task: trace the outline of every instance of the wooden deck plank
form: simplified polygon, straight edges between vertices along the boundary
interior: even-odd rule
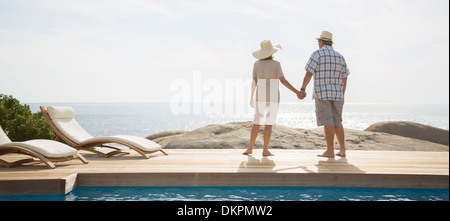
[[[193,185],[190,179],[194,176],[199,176],[203,178],[194,185],[216,185],[222,182],[225,185],[278,185],[285,186],[326,185],[335,186],[384,187],[401,186],[423,188],[448,188],[449,160],[449,152],[371,151],[348,151],[346,158],[337,157],[333,159],[329,159],[317,157],[322,151],[318,150],[271,150],[276,155],[272,157],[261,157],[261,150],[255,150],[253,156],[245,156],[240,153],[244,150],[230,149],[167,149],[168,156],[156,153],[148,159],[144,159],[131,150],[129,155],[107,158],[101,158],[86,152],[82,152],[90,164],[83,164],[76,160],[57,163],[55,169],[48,169],[44,164],[35,162],[12,168],[0,167],[0,194],[7,194],[10,187],[10,192],[15,192],[10,184],[19,181],[33,182],[33,186],[40,180],[44,183],[54,182],[53,186],[60,185],[59,189],[70,189],[70,185],[94,185],[138,185]],[[5,155],[1,159],[14,160],[24,157],[20,155]],[[157,177],[158,182],[154,181]]]

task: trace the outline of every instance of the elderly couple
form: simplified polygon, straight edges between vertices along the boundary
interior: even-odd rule
[[[275,156],[268,149],[272,128],[276,122],[279,105],[279,81],[285,86],[297,95],[301,101],[307,96],[305,90],[314,75],[314,87],[312,96],[315,101],[317,126],[324,126],[327,148],[326,152],[317,156],[322,157],[332,158],[336,155],[342,157],[346,156],[345,147],[344,130],[342,124],[342,113],[344,101],[344,97],[349,71],[343,56],[333,49],[333,34],[327,31],[323,31],[318,39],[319,49],[313,52],[305,68],[306,72],[300,91],[293,87],[284,77],[281,67],[280,62],[274,60],[272,55],[280,49],[281,45],[273,45],[269,40],[261,41],[261,49],[253,52],[253,56],[259,60],[254,63],[253,72],[253,80],[251,96],[251,106],[255,108],[255,112],[249,147],[243,154],[248,155],[252,154],[255,142],[261,125],[265,125],[264,130],[264,139],[263,156]],[[334,138],[335,134],[340,145],[340,151],[334,154]],[[256,103],[254,97],[256,90]]]

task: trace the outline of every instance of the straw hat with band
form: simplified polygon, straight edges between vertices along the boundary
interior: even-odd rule
[[[255,58],[260,59],[264,59],[272,55],[277,52],[277,51],[283,49],[280,47],[282,46],[278,44],[272,45],[272,44],[270,40],[265,40],[260,43],[261,47],[262,48],[252,53]]]
[[[320,40],[329,41],[333,43],[332,38],[333,38],[333,34],[327,31],[322,31],[322,32],[319,38],[316,38],[316,40]]]

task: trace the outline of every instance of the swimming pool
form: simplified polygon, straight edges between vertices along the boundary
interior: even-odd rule
[[[0,201],[449,201],[449,189],[409,189],[387,188],[354,188],[332,187],[77,187],[72,191],[64,195],[22,195],[0,196]]]

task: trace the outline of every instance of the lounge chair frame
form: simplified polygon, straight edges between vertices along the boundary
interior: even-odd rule
[[[47,157],[37,152],[20,146],[20,142],[18,143],[8,143],[0,145],[0,156],[8,154],[12,154],[14,153],[28,155],[34,158],[30,158],[22,159],[11,162],[5,161],[7,160],[0,159],[0,164],[8,168],[13,167],[27,163],[36,161],[35,158],[38,158],[42,162],[49,168],[52,169],[56,168],[54,163],[57,162],[69,161],[73,159],[78,159],[85,164],[89,163],[84,157],[77,153],[72,156],[64,157]]]
[[[61,131],[59,129],[53,122],[48,112],[46,107],[40,106],[41,111],[47,123],[55,133],[57,136],[54,140],[60,139],[64,141],[71,146],[79,150],[83,150],[91,152],[103,157],[119,156],[122,155],[129,154],[129,152],[126,152],[119,148],[106,145],[104,144],[113,143],[122,145],[134,150],[144,157],[147,159],[151,158],[146,154],[149,154],[160,151],[165,155],[169,155],[161,149],[156,150],[152,151],[145,151],[135,147],[135,146],[124,141],[111,140],[106,137],[103,139],[96,139],[91,142],[86,143],[82,145],[79,143],[71,139],[67,136]],[[113,149],[112,151],[105,153],[97,150],[93,147],[102,147]]]

